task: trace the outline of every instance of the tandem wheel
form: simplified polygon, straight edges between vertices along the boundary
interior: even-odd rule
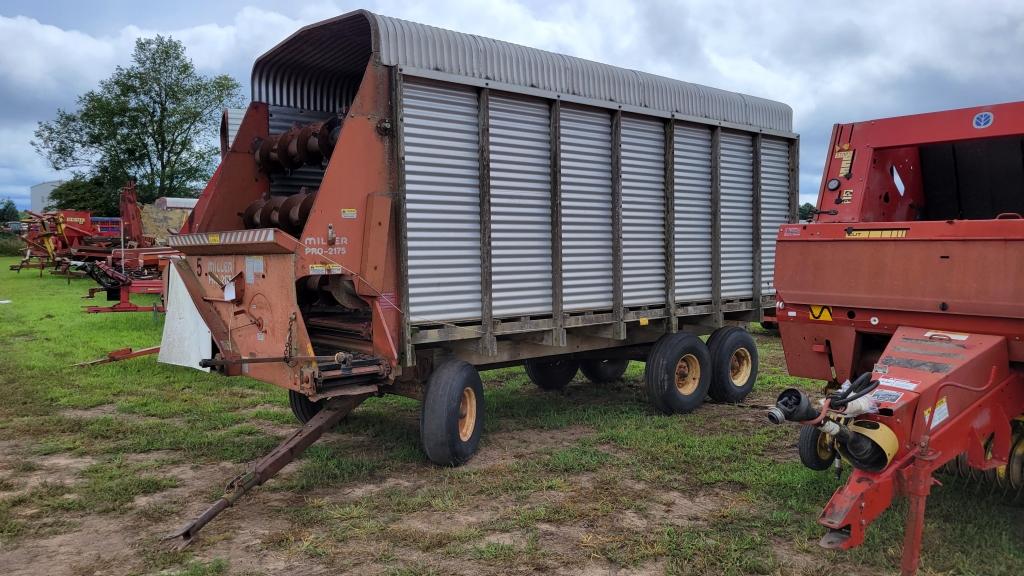
[[[437,465],[456,466],[467,462],[477,450],[484,423],[485,407],[481,379],[475,367],[461,360],[449,359],[440,364],[432,373],[428,379],[421,408],[420,423],[420,435],[423,448],[429,460]]]
[[[702,405],[707,394],[711,381],[711,356],[707,347],[699,338],[689,333],[681,332],[662,336],[650,351],[645,368],[645,381],[649,398],[655,408],[664,414],[681,414],[691,412]]]
[[[580,366],[580,370],[589,381],[595,384],[607,384],[621,379],[628,368],[629,360],[623,359],[590,359],[581,361]]]
[[[566,387],[571,380],[575,377],[580,367],[580,361],[567,357],[557,358],[538,358],[526,360],[524,364],[525,372],[533,383],[545,390],[560,390]]]
[[[707,343],[711,357],[712,368],[711,381],[708,391],[711,398],[719,402],[736,403],[742,402],[753,389],[758,375],[759,357],[754,339],[745,329],[734,326],[727,326],[718,329],[712,334]]]

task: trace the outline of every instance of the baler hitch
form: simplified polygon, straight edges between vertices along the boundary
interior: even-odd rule
[[[227,484],[224,495],[199,516],[177,531],[164,538],[166,540],[182,539],[179,548],[189,545],[201,529],[213,519],[236,502],[249,490],[264,483],[299,456],[328,430],[336,425],[362,402],[369,395],[334,398],[328,401],[321,410],[300,428],[282,442],[271,452],[255,463],[251,470],[233,479]]]

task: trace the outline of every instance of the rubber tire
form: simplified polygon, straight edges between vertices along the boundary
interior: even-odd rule
[[[294,415],[300,423],[305,424],[317,414],[321,409],[323,404],[321,401],[313,402],[306,396],[294,390],[289,390],[289,404]]]
[[[570,358],[557,358],[553,359],[539,358],[524,361],[524,368],[531,381],[544,390],[560,390],[565,388],[576,375],[580,366],[580,361]]]
[[[713,340],[709,339],[709,348],[712,364],[712,379],[708,392],[711,398],[719,402],[734,403],[742,402],[752,390],[756,382],[759,368],[759,357],[754,338],[745,330],[738,327],[726,327],[716,331]],[[731,358],[734,352],[743,347],[749,352],[752,365],[751,372],[746,382],[741,386],[736,386],[731,380]]]
[[[449,359],[437,367],[428,379],[420,413],[420,434],[422,446],[427,457],[432,463],[442,466],[458,466],[468,461],[476,453],[484,425],[485,409],[482,383],[478,372],[473,366],[461,360]],[[476,399],[476,417],[473,431],[468,440],[462,440],[459,434],[459,410],[463,391],[470,387]]]
[[[832,458],[825,460],[820,457],[818,453],[817,446],[818,440],[822,432],[815,427],[809,426],[801,426],[798,442],[798,451],[801,463],[806,467],[812,470],[821,471],[829,469],[833,464],[835,457],[834,449]]]
[[[723,326],[713,331],[706,341],[706,345],[710,351],[715,341],[720,338],[722,334],[734,328],[733,326]]]
[[[629,360],[621,359],[610,359],[600,360],[594,359],[581,361],[580,366],[580,370],[589,381],[595,384],[607,384],[621,379],[627,369],[629,364]]]
[[[705,344],[697,337],[688,333],[679,332],[662,336],[649,353],[645,369],[645,381],[649,399],[655,408],[663,414],[683,414],[693,411],[702,405],[707,394],[711,379],[711,363],[710,354]],[[678,362],[688,353],[696,357],[701,372],[696,389],[688,395],[683,395],[675,385],[675,372]]]

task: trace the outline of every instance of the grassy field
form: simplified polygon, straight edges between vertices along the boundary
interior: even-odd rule
[[[89,282],[7,271],[12,257],[0,260],[0,312],[0,571],[4,574],[65,575],[108,574],[385,574],[389,575],[542,573],[563,574],[821,574],[827,569],[843,574],[887,574],[899,563],[904,508],[898,506],[873,525],[866,546],[846,554],[819,550],[816,516],[839,482],[831,473],[813,473],[796,462],[794,427],[768,427],[760,410],[712,404],[682,418],[657,416],[644,400],[641,363],[633,363],[623,383],[599,388],[579,378],[563,393],[545,393],[531,385],[520,368],[484,372],[488,421],[481,452],[464,468],[440,469],[427,464],[417,444],[418,403],[399,398],[370,399],[299,461],[209,525],[195,545],[181,552],[158,540],[210,504],[227,481],[294,428],[283,391],[245,378],[230,379],[157,364],[152,357],[85,369],[68,367],[116,348],[157,345],[162,320],[148,313],[87,315],[79,311]],[[930,500],[922,574],[1024,574],[1024,514],[1006,499],[988,496],[989,488],[946,479]],[[813,390],[815,384],[786,376],[778,338],[757,334],[763,369],[752,402],[769,403],[781,388],[794,385]]]

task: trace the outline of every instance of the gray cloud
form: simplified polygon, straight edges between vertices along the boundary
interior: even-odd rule
[[[107,2],[95,7],[81,2],[9,0],[0,11],[0,197],[9,196],[26,205],[29,185],[57,177],[27,144],[36,122],[51,118],[58,107],[73,107],[76,95],[89,89],[127,59],[135,37],[166,33],[183,41],[197,66],[205,73],[229,73],[247,86],[250,66],[256,56],[304,24],[361,7],[420,22],[501,39],[786,102],[794,108],[795,129],[801,133],[801,190],[805,201],[814,201],[832,123],[1021,99],[1024,72],[1024,4],[1009,0],[975,3],[948,0],[852,3],[809,3],[796,0],[764,1],[662,0],[491,0],[445,0],[427,3],[404,0],[372,0],[366,3],[227,0],[215,3],[186,0],[141,8],[134,2]]]

